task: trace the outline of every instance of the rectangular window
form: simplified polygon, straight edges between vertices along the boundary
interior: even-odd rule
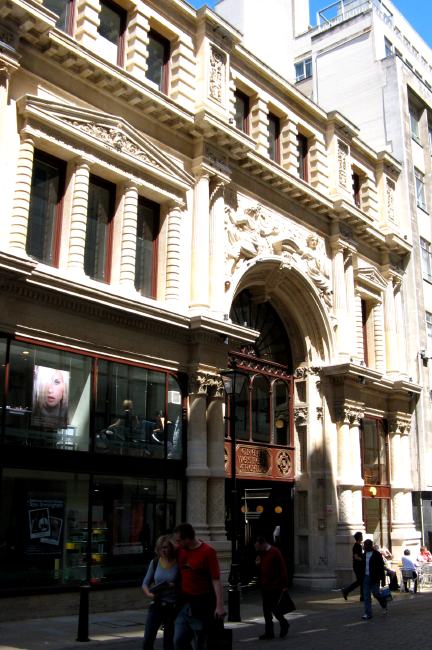
[[[98,38],[99,52],[106,60],[119,66],[123,66],[124,48],[124,33],[126,28],[127,16],[127,12],[109,0],[100,0],[99,24],[97,29],[98,33]]]
[[[249,97],[245,94],[238,90],[235,90],[235,124],[236,128],[243,132],[247,134],[249,133]]]
[[[371,306],[365,301],[367,300],[361,299],[362,322],[363,344],[363,355],[364,361],[367,367],[369,364],[368,336],[368,324],[369,318],[371,314]]]
[[[160,35],[155,31],[151,29],[149,33],[148,54],[147,63],[146,78],[154,83],[162,93],[168,94],[168,73],[170,54],[170,44],[169,40]]]
[[[409,109],[410,124],[411,136],[419,145],[420,143],[420,128],[419,124],[420,120],[419,110],[413,106],[410,106]]]
[[[353,172],[352,177],[352,186],[354,203],[356,207],[361,208],[361,178],[359,174],[355,172]]]
[[[269,140],[268,153],[271,160],[279,164],[280,162],[280,119],[273,114],[269,113],[268,118]]]
[[[69,34],[72,34],[74,6],[74,0],[43,0],[43,5],[52,12],[58,15],[58,18],[56,22],[56,27],[61,30]]]
[[[393,55],[393,45],[391,41],[385,37],[384,36],[385,53],[385,57],[389,57]]]
[[[115,185],[91,175],[89,186],[86,238],[85,247],[84,271],[90,278],[104,282],[109,282],[110,268],[110,256],[112,221],[114,213],[115,197]]]
[[[428,312],[425,313],[426,322],[427,344],[427,351],[432,351],[432,313]]]
[[[157,240],[159,228],[160,212],[159,205],[140,197],[138,204],[137,235],[135,272],[135,288],[141,295],[153,298],[156,296],[157,252]]]
[[[300,81],[304,79],[312,77],[312,59],[313,58],[309,57],[299,62],[295,63],[295,78],[296,82]]]
[[[389,483],[387,438],[384,421],[370,418],[364,418],[362,422],[361,436],[362,446],[362,456],[363,478],[366,485],[386,485]]]
[[[432,154],[432,125],[429,124],[428,129],[428,134],[429,150],[431,156]]]
[[[414,169],[415,181],[416,198],[417,206],[426,211],[427,207],[426,204],[425,196],[424,177],[423,173],[418,170],[419,169]]]
[[[46,264],[56,266],[58,262],[58,258],[60,239],[62,208],[65,185],[65,162],[41,152],[36,151],[34,157],[26,248],[27,254]]]
[[[420,238],[421,261],[423,278],[429,282],[432,282],[432,259],[431,246],[429,242],[422,238]]]
[[[299,133],[297,137],[298,141],[298,173],[300,178],[306,182],[310,181],[309,180],[309,145],[308,138],[302,134]]]

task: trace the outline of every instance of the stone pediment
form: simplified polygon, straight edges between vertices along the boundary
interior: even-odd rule
[[[373,267],[357,268],[354,273],[356,281],[358,285],[362,285],[370,288],[376,291],[380,292],[385,290],[387,286],[387,282],[383,276]]]
[[[167,183],[172,184],[185,190],[194,184],[194,179],[153,142],[120,117],[94,110],[81,108],[28,95],[20,99],[18,103],[18,110],[26,119],[26,127],[31,129],[32,125],[44,125],[47,132],[54,129],[63,133],[67,132],[69,136],[77,140],[84,141],[94,149],[99,151],[105,150],[112,156],[126,159],[145,168],[146,172],[163,179]]]

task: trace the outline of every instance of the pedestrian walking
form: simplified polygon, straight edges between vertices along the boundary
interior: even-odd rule
[[[143,593],[152,600],[148,610],[143,643],[143,650],[153,650],[154,644],[159,627],[163,624],[163,644],[164,650],[173,650],[174,622],[175,618],[178,592],[178,568],[176,548],[171,536],[165,535],[156,540],[156,557],[150,564],[142,585]]]
[[[278,608],[279,603],[283,594],[287,591],[288,585],[288,580],[287,571],[284,559],[279,549],[269,544],[264,536],[258,536],[255,543],[255,548],[258,554],[256,559],[256,563],[259,571],[259,578],[261,589],[263,611],[265,622],[265,632],[258,639],[263,640],[274,639],[273,614],[279,622],[280,626],[280,638],[286,637],[290,626],[288,622]]]
[[[352,561],[353,571],[357,579],[348,586],[341,589],[342,595],[346,601],[349,593],[358,587],[360,587],[360,601],[363,601],[363,548],[362,546],[363,536],[361,532],[356,532],[354,535],[355,542],[352,548]]]
[[[367,538],[364,542],[363,569],[364,576],[363,581],[364,613],[361,619],[367,620],[372,618],[372,606],[371,593],[376,599],[386,614],[387,611],[387,599],[380,594],[380,583],[385,586],[385,579],[384,562],[381,553],[373,548],[373,541]]]
[[[204,650],[210,625],[216,619],[222,620],[225,615],[219,565],[215,550],[205,542],[196,538],[195,531],[189,523],[181,523],[174,529],[175,539],[178,546],[178,559],[181,581],[181,608],[175,622],[174,639],[174,650],[190,650],[191,644],[194,650]]]

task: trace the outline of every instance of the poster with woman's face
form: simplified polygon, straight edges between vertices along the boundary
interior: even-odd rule
[[[57,429],[66,427],[68,422],[69,371],[59,370],[43,366],[35,365],[34,370],[32,410],[31,425],[44,428]]]

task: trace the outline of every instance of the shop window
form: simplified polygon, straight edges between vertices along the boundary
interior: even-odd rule
[[[98,33],[98,52],[103,58],[112,63],[121,66],[123,65],[124,51],[124,35],[126,27],[127,17],[127,12],[109,0],[100,0],[99,24],[97,29]]]
[[[307,182],[309,181],[309,142],[307,137],[303,134],[299,133],[297,137],[298,143],[298,170],[299,178]]]
[[[91,362],[89,358],[54,349],[38,347],[19,342],[11,342],[10,354],[5,427],[5,439],[7,443],[38,447],[44,447],[65,450],[88,450],[91,376]]]
[[[290,398],[287,384],[282,381],[276,381],[273,385],[272,395],[273,397],[273,440],[276,445],[287,445],[289,441],[289,414]]]
[[[387,436],[384,421],[370,418],[364,418],[362,422],[361,432],[362,454],[362,472],[365,485],[389,485],[388,459],[388,449]]]
[[[415,168],[414,171],[415,180],[416,202],[418,207],[425,211],[427,210],[426,200],[425,197],[425,193],[424,174]]]
[[[280,118],[269,112],[268,119],[268,154],[270,159],[275,162],[279,164],[280,162]]]
[[[43,263],[54,266],[58,264],[63,198],[65,185],[65,162],[36,150],[34,157],[26,247],[27,254]]]
[[[176,379],[163,373],[139,367],[107,362],[100,359],[98,363],[98,376],[96,410],[96,452],[136,456],[147,458],[162,458],[177,459],[182,457],[182,402],[180,388]]]
[[[432,257],[431,244],[424,239],[420,237],[421,262],[423,278],[429,282],[432,282]]]
[[[249,97],[244,93],[236,89],[235,94],[235,125],[237,129],[247,134],[249,133],[249,118],[250,104]]]
[[[152,28],[149,33],[148,52],[146,78],[153,82],[162,93],[168,94],[168,84],[170,52],[170,42],[154,30]]]
[[[152,298],[156,297],[157,254],[157,239],[159,230],[160,212],[159,205],[140,197],[138,204],[137,231],[136,259],[135,268],[135,288],[141,295]]]
[[[252,409],[252,438],[254,442],[259,442],[270,443],[270,406],[269,383],[267,378],[258,375],[253,378],[252,387],[251,405]]]
[[[109,282],[110,266],[112,219],[114,215],[115,195],[115,186],[91,175],[89,186],[87,221],[84,264],[84,271],[90,278],[104,282]]]
[[[74,0],[43,0],[43,5],[58,16],[56,23],[57,28],[67,33],[71,34],[73,25],[74,4]]]

